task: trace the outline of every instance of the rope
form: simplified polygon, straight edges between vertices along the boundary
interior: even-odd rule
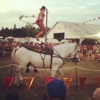
[[[14,64],[9,64],[11,65],[0,66],[0,70],[2,68],[8,67],[13,65]]]
[[[12,65],[10,73],[10,78],[12,75],[13,69],[13,65]]]
[[[48,13],[51,18],[56,22],[58,21],[52,16]]]
[[[84,70],[91,71],[95,71],[99,72],[100,70],[93,70],[85,68],[82,68],[78,66],[71,66],[73,67],[61,68],[60,70],[70,69],[78,67],[77,68]],[[10,64],[5,66],[0,66],[0,69],[3,68],[11,66],[15,66],[18,67],[18,65],[14,64]],[[43,68],[38,68],[38,70],[44,70]],[[45,70],[52,70],[48,68],[46,69]],[[20,68],[25,68],[26,70],[26,67],[22,67]],[[29,68],[32,69],[36,69],[34,68]]]
[[[28,18],[29,17],[33,17],[37,18],[37,17],[33,15],[31,16],[27,16],[21,15],[19,18],[19,20],[25,23],[33,25],[34,24],[36,23],[32,23],[22,20],[23,17]]]
[[[0,51],[0,53],[12,53],[12,52]]]
[[[78,68],[83,70],[92,71],[100,71],[100,70],[93,70],[85,68],[77,67]]]
[[[75,8],[76,8],[80,5],[85,5],[83,1],[83,4],[82,2],[72,8],[66,10],[67,12],[68,13],[69,13],[75,10]],[[56,23],[57,21],[57,19],[53,17],[49,12],[48,14]]]

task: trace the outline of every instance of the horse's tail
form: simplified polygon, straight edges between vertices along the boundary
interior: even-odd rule
[[[11,57],[14,63],[17,63],[15,54],[16,54],[17,49],[18,51],[18,47],[17,47],[15,48],[14,48],[11,54]]]

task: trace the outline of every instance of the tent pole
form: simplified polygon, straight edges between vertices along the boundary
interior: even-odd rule
[[[48,9],[46,9],[46,30],[45,34],[46,34],[45,38],[45,42],[47,42],[47,34],[48,22]]]

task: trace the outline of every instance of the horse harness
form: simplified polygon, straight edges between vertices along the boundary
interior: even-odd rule
[[[50,65],[50,69],[52,69],[52,63],[53,57],[55,57],[59,58],[63,61],[63,65],[67,62],[65,61],[69,62],[67,61],[71,60],[67,58],[64,58],[60,55],[56,49],[52,48],[49,49],[51,49],[51,53],[49,54],[51,56]],[[46,55],[49,55],[47,54],[45,53],[43,57],[42,54],[44,53],[40,53],[41,58],[43,62],[43,68],[45,68],[45,62],[44,62]],[[71,59],[73,61],[71,62],[75,62],[75,65],[78,61],[78,59],[76,57],[76,51],[75,53],[74,58]],[[72,54],[74,53],[74,50],[75,52],[77,48],[78,44],[73,51],[71,52],[73,53],[70,53],[67,57]],[[55,50],[56,53],[54,53]]]
[[[45,61],[44,63],[45,57],[46,55],[50,55],[51,56],[50,65],[50,69],[52,69],[52,60],[54,52],[52,48],[48,48],[49,52],[49,54],[45,53],[44,54],[44,58],[42,55],[43,53],[39,53],[43,62],[43,68],[45,68]]]

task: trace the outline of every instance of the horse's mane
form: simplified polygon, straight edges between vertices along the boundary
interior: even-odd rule
[[[75,45],[77,43],[73,42],[75,43],[67,42],[65,42],[61,44],[55,46],[55,48],[63,47],[64,46]]]

